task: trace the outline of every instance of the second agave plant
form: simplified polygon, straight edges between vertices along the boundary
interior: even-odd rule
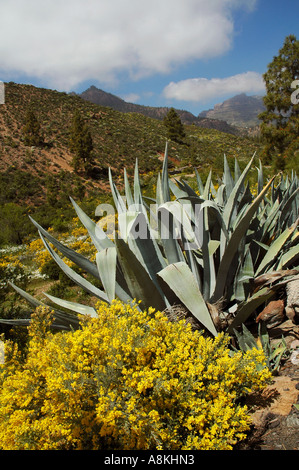
[[[253,313],[272,297],[283,284],[298,276],[299,241],[298,227],[299,187],[297,175],[285,179],[280,175],[264,183],[262,164],[256,169],[257,181],[257,192],[254,196],[248,183],[248,175],[253,165],[254,155],[242,172],[236,159],[234,176],[230,170],[225,156],[223,177],[216,191],[211,172],[204,185],[199,174],[195,169],[197,190],[192,189],[185,181],[173,180],[168,177],[167,145],[162,170],[157,178],[155,199],[151,200],[142,194],[138,171],[138,162],[136,162],[133,186],[130,186],[126,171],[124,170],[124,195],[121,195],[114,183],[110,172],[110,184],[118,220],[118,227],[113,240],[72,200],[75,211],[88,232],[97,251],[95,263],[61,243],[32,219],[37,228],[45,246],[61,269],[78,285],[95,297],[109,303],[118,298],[125,302],[138,301],[141,309],[152,307],[158,310],[170,309],[175,305],[181,305],[206,332],[214,336],[221,330],[232,331],[247,320]],[[55,309],[55,325],[59,328],[75,328],[78,324],[77,313],[95,315],[95,309],[45,294],[55,304],[64,310]],[[58,253],[69,259],[96,280],[94,284],[68,266]],[[35,306],[41,303],[17,287],[12,286]],[[29,319],[0,321],[25,324]]]

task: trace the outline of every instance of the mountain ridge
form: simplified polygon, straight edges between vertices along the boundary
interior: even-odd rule
[[[126,113],[91,103],[78,96],[25,84],[5,83],[5,103],[0,105],[0,222],[3,229],[0,235],[0,244],[11,243],[21,243],[29,233],[34,233],[35,229],[28,218],[29,214],[45,228],[51,226],[58,230],[65,230],[67,221],[75,215],[69,197],[83,203],[91,218],[98,203],[108,200],[111,196],[108,173],[110,167],[115,182],[122,187],[124,167],[128,170],[128,178],[132,178],[137,159],[143,188],[151,188],[150,183],[153,174],[161,170],[167,136],[166,128],[161,120],[153,119],[137,113]],[[199,168],[204,182],[213,165],[214,174],[221,170],[224,153],[233,166],[235,157],[244,165],[259,147],[257,142],[245,136],[238,136],[198,126],[185,126],[186,136],[183,142],[170,141],[168,149],[169,167],[172,174],[194,174],[194,167]],[[70,150],[69,141],[72,118],[78,110],[91,134],[93,142],[93,159],[87,172],[83,170],[75,173],[72,164],[73,155]],[[41,143],[35,146],[27,145],[24,138],[27,110],[33,111],[40,123]]]
[[[265,107],[263,103],[263,97],[258,95],[252,96],[248,96],[244,93],[241,93],[230,98],[221,103],[215,104],[213,109],[202,111],[199,115],[199,117],[208,118],[222,119],[232,126],[244,127],[253,127],[259,125],[258,114],[265,110]]]
[[[108,106],[115,110],[126,113],[138,113],[154,119],[162,120],[169,110],[169,107],[155,107],[136,104],[127,102],[121,98],[108,92],[102,90],[92,85],[86,90],[78,95],[83,99],[92,103],[102,106]],[[208,118],[204,116],[197,117],[187,110],[182,110],[176,109],[176,111],[180,117],[183,124],[188,125],[195,125],[206,128],[214,129],[235,135],[240,135],[240,130],[235,126],[233,126],[223,120],[220,120],[216,118]]]

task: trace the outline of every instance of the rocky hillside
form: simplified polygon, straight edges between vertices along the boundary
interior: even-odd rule
[[[131,177],[137,157],[144,188],[149,184],[152,172],[160,172],[166,140],[167,130],[161,120],[149,118],[139,113],[122,112],[87,101],[78,96],[32,86],[7,83],[5,87],[5,104],[0,105],[0,222],[3,229],[0,234],[0,244],[8,241],[19,243],[32,228],[27,214],[35,214],[38,221],[44,226],[56,224],[56,228],[66,229],[65,222],[75,215],[69,197],[88,205],[93,211],[98,203],[110,197],[110,188],[108,178],[108,166],[112,171],[114,179],[118,184],[122,183],[124,166]],[[170,142],[169,147],[170,166],[172,172],[192,174],[194,165],[199,168],[204,179],[213,165],[216,171],[221,171],[224,152],[233,165],[234,157],[238,157],[241,162],[247,161],[258,147],[257,143],[249,139],[207,128],[190,125],[185,125],[186,137],[183,143]],[[69,142],[71,123],[75,110],[79,110],[91,134],[93,142],[93,162],[88,174],[81,172],[77,174],[73,171],[72,162],[73,156],[69,148]],[[29,108],[33,110],[40,124],[43,140],[41,144],[36,146],[26,145],[23,132],[26,114]]]
[[[144,106],[127,102],[120,98],[110,93],[108,93],[94,86],[90,86],[86,91],[82,92],[79,96],[85,100],[103,106],[107,106],[119,111],[127,113],[138,113],[154,119],[162,120],[169,110],[169,107],[156,107]],[[176,110],[180,117],[183,124],[188,125],[193,124],[200,127],[214,129],[224,132],[236,135],[240,133],[239,129],[229,124],[221,119],[202,116],[198,117],[187,111],[183,110]]]
[[[259,125],[258,114],[265,110],[265,107],[263,103],[263,97],[259,96],[247,96],[244,92],[231,98],[221,103],[215,105],[213,109],[201,112],[198,116],[202,118],[217,119],[225,121],[233,126],[243,127],[253,127]]]

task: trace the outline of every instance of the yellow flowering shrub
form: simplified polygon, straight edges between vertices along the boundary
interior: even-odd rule
[[[115,300],[111,306],[101,303],[97,306],[98,318],[81,317],[81,328],[76,331],[53,333],[50,329],[51,313],[43,308],[38,308],[29,327],[29,343],[26,358],[18,361],[10,342],[6,355],[7,365],[0,366],[0,448],[8,450],[29,449],[33,450],[58,449],[159,449],[163,450],[232,449],[234,444],[245,437],[251,423],[246,407],[239,402],[240,397],[265,385],[270,377],[262,350],[254,349],[247,352],[232,353],[228,347],[228,337],[222,334],[215,339],[206,338],[182,321],[171,323],[163,313],[152,310],[140,312],[137,306],[131,306]]]
[[[95,261],[96,250],[89,237],[86,229],[79,225],[79,218],[74,218],[71,224],[69,233],[55,235],[59,241],[63,244],[76,251],[76,252],[88,257],[91,261]],[[27,255],[32,258],[34,263],[39,271],[42,272],[46,265],[50,262],[52,262],[52,256],[45,247],[41,237],[30,242],[27,248]],[[62,256],[63,261],[72,268],[77,266],[67,258]],[[50,245],[54,251],[57,251],[54,246],[50,242]],[[53,228],[49,228],[48,231],[53,232]],[[60,257],[62,253],[58,253]]]

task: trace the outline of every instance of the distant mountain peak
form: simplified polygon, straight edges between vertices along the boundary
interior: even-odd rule
[[[109,107],[121,112],[139,113],[148,117],[161,120],[166,115],[170,108],[166,107],[157,107],[145,106],[128,102],[108,92],[102,90],[93,85],[90,86],[90,87],[79,95],[83,99],[98,105]],[[176,110],[180,117],[183,124],[194,124],[202,127],[215,129],[232,134],[238,134],[238,129],[235,128],[222,120],[216,119],[202,118],[201,116],[197,117],[190,112],[185,110]]]
[[[252,127],[259,124],[258,114],[265,110],[265,108],[263,101],[263,97],[257,95],[253,96],[249,96],[244,93],[241,93],[230,98],[221,103],[216,104],[212,110],[202,111],[199,115],[199,117],[222,120],[234,126],[243,127]]]

